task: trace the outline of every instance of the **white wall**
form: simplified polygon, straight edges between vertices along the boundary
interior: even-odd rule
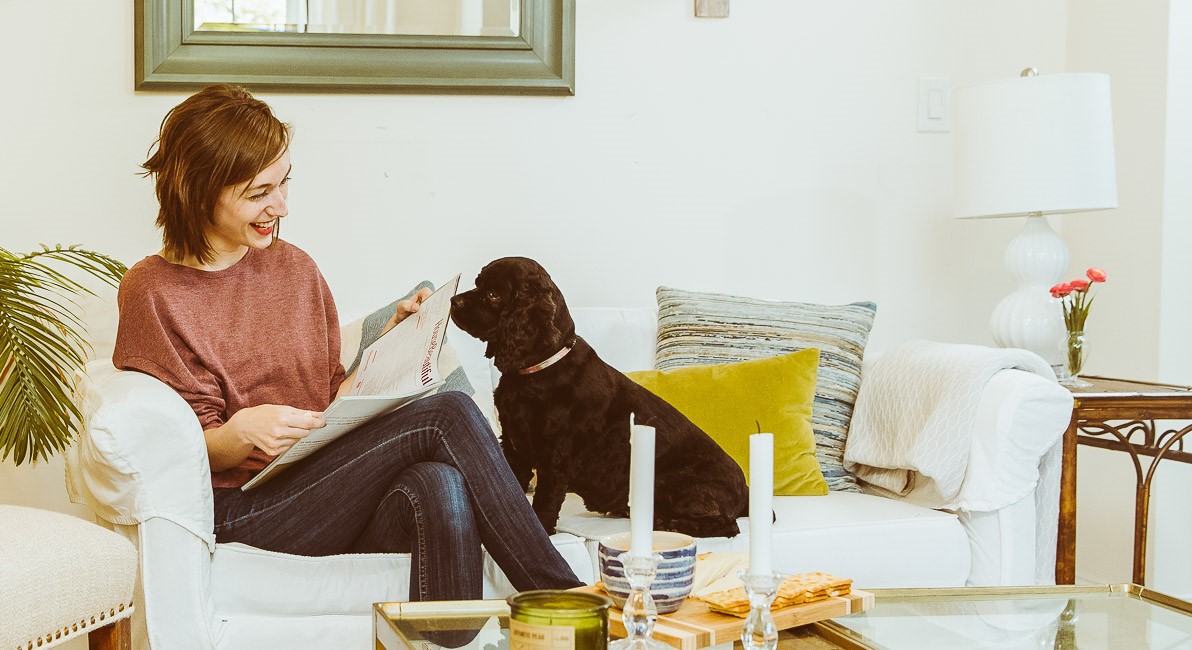
[[[1090,329],[1093,373],[1192,384],[1192,345],[1187,334],[1192,308],[1186,281],[1190,267],[1186,253],[1192,245],[1192,190],[1186,182],[1192,172],[1192,7],[1190,0],[1148,0],[1126,4],[1105,0],[1074,0],[1069,3],[1068,69],[1106,71],[1112,75],[1120,209],[1067,222],[1063,234],[1072,246],[1074,271],[1096,264],[1109,270],[1111,281],[1099,289]],[[1078,474],[1078,580],[1090,582],[1129,582],[1133,547],[1135,473],[1128,454],[1081,447]],[[1147,585],[1185,598],[1192,595],[1192,567],[1184,558],[1192,524],[1187,515],[1186,495],[1192,492],[1192,466],[1166,461],[1155,471],[1150,512]],[[1164,428],[1185,426],[1188,422],[1163,422]]]
[[[1168,46],[1165,157],[1163,193],[1163,245],[1160,315],[1160,342],[1159,377],[1165,381],[1192,384],[1192,336],[1188,336],[1188,325],[1192,320],[1192,301],[1187,280],[1192,274],[1188,251],[1192,241],[1192,185],[1188,181],[1192,176],[1192,0],[1170,0],[1170,10]]]
[[[1188,254],[1192,241],[1192,176],[1192,0],[1171,0],[1169,21],[1167,87],[1163,222],[1163,261],[1161,289],[1159,379],[1185,385],[1192,384],[1192,336],[1188,335],[1192,316],[1192,303],[1187,279],[1192,276],[1192,266]],[[1150,574],[1155,577],[1151,583],[1157,590],[1192,596],[1192,564],[1184,560],[1188,540],[1192,538],[1192,519],[1187,514],[1187,495],[1192,494],[1192,466],[1168,463],[1156,472],[1156,486],[1152,506],[1149,556],[1158,559]]]
[[[690,1],[580,0],[578,10],[577,96],[566,98],[415,96],[265,95],[280,116],[296,125],[291,215],[282,233],[319,259],[346,315],[358,314],[423,276],[440,281],[461,270],[469,280],[483,263],[499,255],[526,254],[545,262],[574,305],[650,305],[656,284],[740,292],[768,298],[819,301],[877,300],[880,308],[875,344],[883,346],[911,337],[987,342],[986,314],[1011,284],[1000,268],[1001,245],[1022,226],[1012,222],[960,222],[950,219],[949,135],[915,133],[917,76],[947,76],[959,83],[1015,73],[1025,61],[1055,71],[1063,68],[1064,3],[1019,2],[994,8],[978,2],[738,3],[728,20],[694,19]],[[133,93],[131,5],[73,2],[75,19],[61,23],[61,3],[8,0],[0,33],[1,60],[30,62],[10,69],[0,119],[4,126],[4,246],[20,250],[42,241],[83,243],[132,262],[158,248],[151,183],[135,175],[163,115],[184,93]]]
[[[1156,378],[1158,367],[1159,322],[1158,317],[1163,201],[1163,179],[1167,70],[1167,0],[1140,0],[1126,4],[1112,0],[1069,0],[1068,70],[1105,72],[1111,76],[1119,204],[1118,209],[1063,217],[1062,233],[1073,252],[1068,277],[1079,277],[1088,266],[1104,267],[1110,275],[1110,281],[1096,289],[1096,300],[1086,330],[1090,346],[1089,373],[1121,377]]]
[[[1089,266],[1101,266],[1110,274],[1109,282],[1097,288],[1097,298],[1086,330],[1090,339],[1089,374],[1139,378],[1155,378],[1158,366],[1159,322],[1158,317],[1162,219],[1162,170],[1164,157],[1167,38],[1167,0],[1146,0],[1126,5],[1109,0],[1070,0],[1069,9],[1068,65],[1071,70],[1108,72],[1111,76],[1119,202],[1119,209],[1081,215],[1065,220],[1063,234],[1073,250],[1069,276],[1074,277]],[[1128,454],[1080,447],[1077,477],[1077,578],[1079,582],[1114,583],[1131,582],[1135,475]]]

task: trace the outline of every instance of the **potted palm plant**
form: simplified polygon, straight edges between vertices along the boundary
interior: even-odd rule
[[[76,372],[82,370],[87,356],[86,328],[77,312],[77,298],[94,293],[88,286],[57,269],[80,271],[115,287],[127,269],[122,263],[108,256],[74,246],[51,248],[43,245],[42,250],[20,255],[0,248],[0,462],[7,461],[11,454],[18,466],[26,460],[48,459],[68,445],[80,429],[82,416],[72,397]]]

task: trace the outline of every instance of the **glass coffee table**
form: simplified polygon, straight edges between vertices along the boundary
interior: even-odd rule
[[[876,604],[865,611],[780,632],[780,650],[908,650],[1051,649],[1055,650],[1192,649],[1192,604],[1136,585],[1064,586],[900,589],[875,589]],[[377,650],[438,650],[442,648],[465,648],[469,650],[504,650],[508,649],[508,607],[504,601],[461,601],[452,603],[379,603],[374,606],[374,635]],[[712,646],[720,650],[741,647],[739,642]]]
[[[979,649],[984,648],[1015,649],[1039,648],[1092,650],[1160,648],[1192,648],[1192,604],[1136,585],[1070,586],[875,590],[876,605],[869,610],[812,625],[816,636],[830,647],[873,650]],[[816,646],[789,633],[790,646]],[[801,629],[797,634],[805,635],[810,631]]]

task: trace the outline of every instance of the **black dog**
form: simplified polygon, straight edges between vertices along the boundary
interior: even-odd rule
[[[509,465],[525,490],[535,469],[538,473],[533,508],[548,533],[553,533],[567,491],[581,495],[588,510],[621,517],[627,516],[630,454],[630,412],[638,423],[656,427],[655,498],[655,529],[681,532],[699,537],[734,536],[739,532],[735,519],[748,513],[748,491],[742,470],[711,438],[670,405],[607,364],[578,336],[561,292],[544,269],[530,258],[501,258],[485,266],[476,279],[476,288],[453,297],[451,317],[462,330],[487,343],[486,356],[492,358],[502,375],[494,395],[502,430],[502,447]]]

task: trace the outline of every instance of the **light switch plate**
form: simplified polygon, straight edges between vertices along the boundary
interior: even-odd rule
[[[729,0],[695,0],[695,17],[727,18],[729,15]]]
[[[919,77],[918,132],[949,132],[951,125],[951,109],[950,92],[951,86],[949,78],[941,78]]]

